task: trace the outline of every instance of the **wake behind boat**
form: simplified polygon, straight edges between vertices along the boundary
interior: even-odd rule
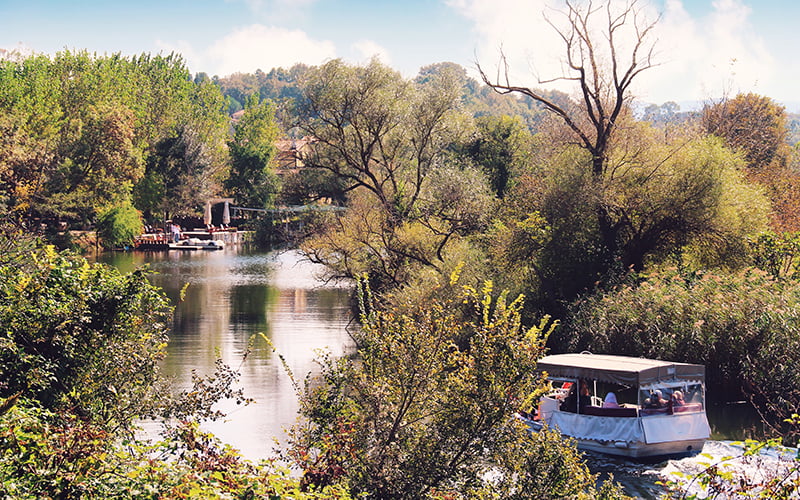
[[[546,374],[552,388],[541,400],[534,414],[519,414],[534,432],[546,425],[557,430],[564,436],[575,438],[579,449],[632,458],[689,455],[700,451],[711,434],[705,411],[705,367],[700,365],[622,356],[583,353],[546,356],[538,362],[537,369]]]

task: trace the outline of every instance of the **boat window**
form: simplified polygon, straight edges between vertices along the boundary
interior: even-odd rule
[[[704,411],[704,393],[702,383],[678,383],[664,385],[644,387],[638,392],[641,403],[642,415],[687,413]]]
[[[599,401],[598,406],[604,406],[603,403],[607,400],[615,400],[620,407],[635,407],[638,405],[637,392],[635,387],[609,383],[598,381],[596,384],[596,396]],[[608,395],[613,394],[613,396]]]

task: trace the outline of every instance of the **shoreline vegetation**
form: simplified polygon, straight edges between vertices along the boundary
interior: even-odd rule
[[[179,54],[126,56],[64,51],[53,56],[9,54],[0,61],[0,209],[5,215],[0,230],[0,489],[12,498],[438,498],[626,498],[612,478],[597,484],[572,444],[549,431],[530,436],[513,423],[512,412],[529,407],[544,388],[532,369],[542,354],[585,350],[705,364],[710,396],[752,403],[770,431],[764,442],[745,444],[750,452],[797,443],[800,399],[800,154],[796,142],[800,122],[766,95],[724,96],[695,112],[681,112],[675,103],[640,105],[629,96],[630,84],[657,63],[651,29],[634,1],[621,8],[611,1],[591,9],[569,1],[561,12],[566,74],[553,77],[574,83],[572,94],[523,87],[482,61],[480,82],[455,63],[431,63],[410,80],[376,60],[357,67],[340,61],[231,76],[191,75]],[[190,391],[173,391],[158,371],[172,320],[170,303],[148,281],[146,268],[124,275],[75,255],[83,230],[97,230],[98,243],[107,249],[129,245],[145,226],[204,225],[209,200],[225,198],[251,210],[230,223],[267,238],[288,222],[257,215],[269,209],[302,205],[341,207],[292,217],[293,243],[312,261],[327,266],[328,278],[358,281],[356,355],[345,360],[322,356],[320,379],[295,378],[303,419],[282,455],[255,465],[236,452],[198,429],[200,421],[222,417],[213,405],[223,399],[249,402],[234,386],[239,373],[220,361],[214,374],[198,374]],[[712,498],[753,492],[791,499],[799,488],[796,459],[787,459],[785,474],[751,480],[710,465],[693,480]],[[134,421],[143,418],[168,418],[162,443],[144,443],[133,439]],[[688,499],[680,484],[667,482],[664,496]]]

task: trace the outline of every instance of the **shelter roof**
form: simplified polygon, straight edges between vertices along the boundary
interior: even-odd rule
[[[549,376],[575,378],[585,378],[631,386],[637,386],[652,383],[680,380],[686,380],[703,381],[705,376],[705,367],[701,365],[632,357],[612,355],[598,355],[587,353],[574,354],[563,354],[546,356],[537,362],[537,371],[547,372]]]

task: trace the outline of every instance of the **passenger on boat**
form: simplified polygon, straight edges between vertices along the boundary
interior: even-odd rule
[[[572,384],[567,395],[561,403],[560,407],[561,411],[573,412],[574,414],[577,410],[577,396],[576,385]]]
[[[579,383],[579,391],[575,391],[575,385],[571,385],[569,393],[561,405],[561,411],[574,412],[580,412],[581,414],[586,406],[591,406],[591,398],[588,385],[585,381],[581,380]],[[578,392],[581,394],[578,396]]]
[[[618,408],[620,407],[617,401],[616,396],[614,392],[609,392],[606,396],[602,405],[602,408]]]
[[[684,406],[685,404],[684,397],[681,391],[679,390],[675,390],[672,394],[671,398],[673,407],[676,406]]]
[[[669,401],[663,398],[661,390],[656,390],[650,393],[650,397],[645,400],[644,404],[645,408],[655,409],[662,408],[667,408]]]

